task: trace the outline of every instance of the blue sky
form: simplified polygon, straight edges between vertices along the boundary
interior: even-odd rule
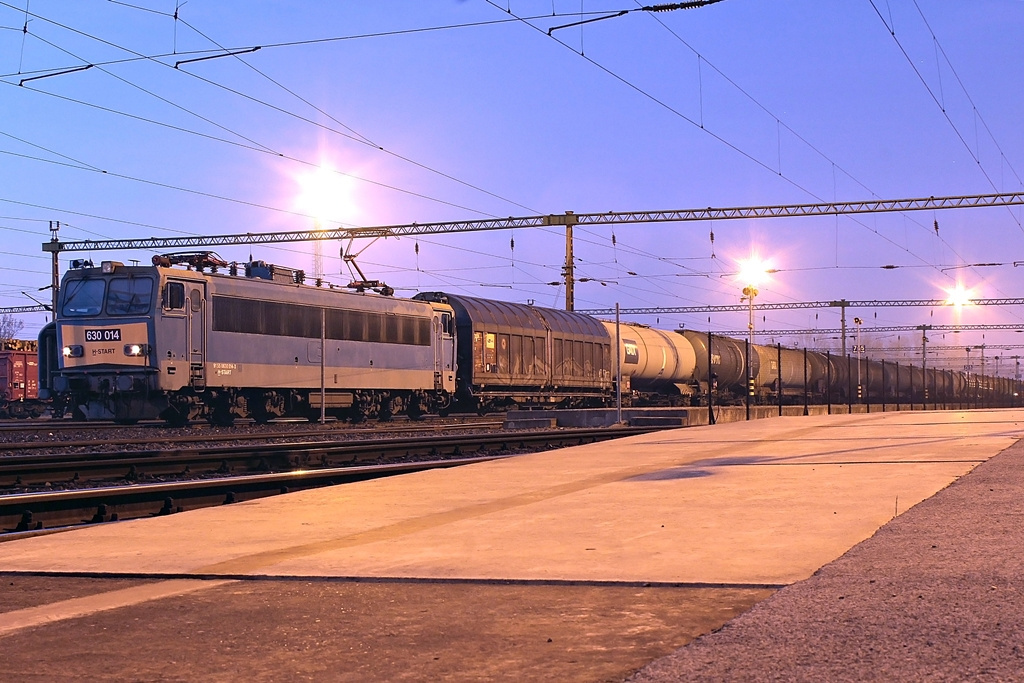
[[[0,259],[0,307],[32,303],[22,294],[49,284],[49,259],[40,249],[50,220],[60,220],[62,240],[306,230],[320,212],[325,225],[383,225],[553,213],[676,209],[971,194],[1021,190],[1024,173],[1024,95],[1018,85],[1024,66],[1024,1],[861,0],[844,2],[726,0],[704,8],[655,14],[642,12],[547,33],[547,28],[641,5],[632,0],[370,1],[338,3],[188,0],[175,14],[174,0],[0,2],[0,226],[6,247]],[[936,298],[959,281],[982,298],[1022,296],[1014,260],[1024,260],[1024,216],[1020,208],[837,217],[577,228],[577,276],[606,281],[577,284],[577,308],[739,304],[736,260],[758,252],[780,271],[760,288],[762,301]],[[563,233],[539,229],[382,240],[357,246],[361,269],[409,296],[418,290],[442,290],[561,307],[565,293],[547,283],[558,279],[564,253]],[[954,323],[951,309],[852,310],[872,325]],[[837,327],[837,310],[760,313],[758,328]],[[635,318],[663,328],[744,329],[744,313],[712,315]],[[312,271],[311,244],[253,247],[253,257]],[[1021,335],[994,331],[930,336],[935,345],[1011,344]],[[959,313],[963,322],[1024,324],[1021,309],[984,307]],[[347,283],[336,242],[322,245],[328,280]],[[150,260],[151,252],[63,254],[61,268],[74,257]],[[319,166],[332,199],[315,209],[308,196]],[[918,344],[919,334],[869,334],[871,345]],[[176,61],[256,46],[260,51],[173,67]],[[226,260],[247,260],[249,247],[219,247]],[[18,84],[24,79],[88,64],[93,68]],[[46,321],[41,314],[23,316],[30,335]]]

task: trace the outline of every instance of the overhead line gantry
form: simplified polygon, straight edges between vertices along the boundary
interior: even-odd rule
[[[842,300],[803,302],[773,303],[762,303],[751,306],[755,310],[783,310],[831,308],[841,308],[841,352],[845,357],[847,333],[846,308],[925,307],[941,307],[958,305],[947,300],[937,299],[863,300]],[[722,312],[745,312],[751,309],[750,304],[732,304],[683,307],[655,307],[620,309],[619,313],[625,315],[651,315],[690,314]],[[1024,298],[979,299],[970,299],[962,305],[1001,306],[1024,305]],[[594,315],[613,315],[616,309],[587,309],[579,312]]]
[[[224,235],[102,240],[60,241],[55,238],[43,245],[44,252],[150,249],[196,248],[226,245],[251,245],[290,242],[402,236],[527,228],[560,227],[580,225],[633,224],[646,223],[821,216],[869,213],[1024,205],[1024,192],[1009,193],[869,201],[779,205],[748,207],[684,209],[680,210],[589,213],[572,213],[459,221],[405,224],[370,227],[344,227],[283,232],[255,233],[240,233]]]
[[[854,300],[844,300],[771,303],[755,303],[752,308],[759,310],[817,309],[834,307],[847,308],[919,307],[944,307],[957,305],[943,299]],[[746,304],[734,304],[730,305],[712,305],[681,307],[620,308],[620,314],[631,315],[693,314],[723,312],[746,312],[750,307]],[[1000,298],[996,299],[969,299],[961,305],[998,306],[1024,305],[1024,298]],[[610,309],[583,309],[578,312],[594,315],[610,315],[615,313],[615,308]]]
[[[991,330],[1013,330],[1024,333],[1024,323],[1017,324],[971,324],[949,325],[944,324],[879,326],[862,328],[861,333],[878,332],[896,332],[919,331],[944,332],[982,331]],[[762,336],[841,334],[845,331],[841,328],[820,328],[816,329],[762,330],[755,330],[755,335]],[[749,334],[747,329],[741,330],[720,331],[715,333],[725,336],[736,336]]]
[[[46,312],[51,310],[50,306],[40,305],[27,305],[25,306],[0,307],[0,315],[19,314],[37,312]]]
[[[1008,206],[1024,204],[1024,192],[882,200],[717,208],[713,207],[680,210],[585,213],[566,212],[561,214],[365,227],[318,228],[298,231],[159,238],[60,241],[53,227],[51,240],[42,244],[42,251],[52,253],[54,274],[58,267],[58,254],[65,251],[154,250],[192,249],[228,245],[253,245],[307,241],[342,240],[528,228],[564,227],[569,241],[574,225],[601,225],[822,216],[891,212]],[[574,281],[572,263],[567,259],[565,270],[567,311],[573,309],[572,293]],[[53,293],[56,302],[56,274]]]

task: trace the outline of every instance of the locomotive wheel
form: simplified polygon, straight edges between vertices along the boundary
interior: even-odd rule
[[[177,428],[186,426],[189,421],[187,413],[184,413],[175,407],[171,406],[162,411],[159,417],[164,420],[167,426]]]
[[[424,413],[422,402],[418,397],[412,397],[407,404],[406,413],[407,417],[411,420],[421,420]]]
[[[393,396],[382,400],[378,418],[379,421],[390,421],[396,414],[400,414],[405,410],[406,406],[405,400],[400,396]]]
[[[208,419],[211,425],[226,427],[230,427],[234,425],[235,416],[228,408],[221,406],[217,406],[211,413]]]
[[[264,425],[269,423],[269,422],[275,415],[266,409],[265,402],[255,402],[251,407],[250,414],[254,421],[258,425]],[[317,420],[319,420],[319,412],[317,409]]]

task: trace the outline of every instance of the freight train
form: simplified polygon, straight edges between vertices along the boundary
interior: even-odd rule
[[[70,412],[76,419],[110,419],[125,423],[157,417],[175,425],[199,418],[226,425],[243,416],[259,422],[286,416],[318,417],[323,413],[355,421],[466,410],[484,412],[519,406],[587,407],[608,405],[615,395],[616,351],[621,362],[623,394],[627,402],[676,405],[733,400],[750,391],[754,401],[812,399],[851,400],[856,370],[852,360],[811,352],[752,345],[729,338],[690,331],[665,331],[634,324],[620,325],[573,312],[439,292],[423,292],[410,299],[397,298],[381,286],[375,294],[362,283],[354,290],[307,284],[303,272],[257,261],[230,265],[207,251],[155,256],[152,265],[76,262],[63,278],[54,322],[45,327],[38,338],[41,396],[52,400],[55,415]],[[860,388],[867,399],[954,401],[970,390],[987,405],[1010,404],[1018,386],[1009,380],[933,370],[863,361]]]

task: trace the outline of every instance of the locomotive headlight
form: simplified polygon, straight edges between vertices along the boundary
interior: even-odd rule
[[[124,353],[126,356],[135,357],[147,355],[148,351],[148,346],[143,344],[126,344],[124,347]]]
[[[63,357],[74,358],[82,357],[84,354],[84,349],[82,345],[71,345],[63,347]]]

